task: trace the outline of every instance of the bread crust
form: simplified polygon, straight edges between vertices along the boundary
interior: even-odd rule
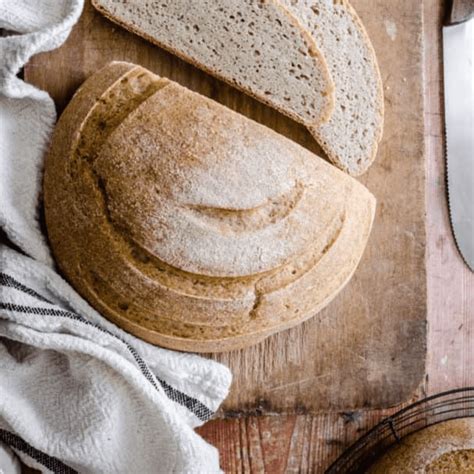
[[[361,258],[369,236],[375,212],[375,199],[361,184],[288,139],[204,97],[137,66],[125,63],[111,63],[88,79],[77,92],[59,120],[46,161],[44,181],[45,216],[50,244],[60,269],[76,290],[104,315],[124,329],[152,343],[179,350],[199,352],[221,352],[257,343],[270,335],[304,321],[326,306],[349,281]]]
[[[404,474],[434,472],[472,472],[473,467],[472,462],[473,457],[471,454],[468,459],[455,458],[465,450],[470,451],[474,450],[474,418],[462,418],[442,422],[428,427],[414,433],[402,439],[400,443],[393,447],[369,468],[368,474]],[[469,465],[463,465],[466,461]]]

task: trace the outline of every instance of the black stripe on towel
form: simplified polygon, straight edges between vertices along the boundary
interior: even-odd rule
[[[146,363],[132,346],[122,339],[105,329],[86,320],[77,314],[66,311],[53,309],[32,307],[0,302],[0,309],[4,309],[9,311],[46,316],[54,316],[65,317],[79,321],[87,325],[95,328],[114,337],[126,345],[132,355],[145,378],[158,390],[154,377]],[[168,398],[177,403],[185,407],[198,417],[202,421],[207,421],[213,414],[212,410],[195,398],[188,395],[176,389],[160,378],[156,377]]]
[[[43,302],[47,303],[52,304],[51,302],[39,294],[35,291],[29,288],[16,280],[12,277],[0,271],[0,286],[4,286],[14,288],[27,294]]]
[[[0,429],[0,441],[17,451],[23,453],[55,474],[79,474],[74,470],[56,458],[50,456],[36,449],[17,435],[6,430]]]
[[[151,372],[146,363],[138,353],[135,348],[123,339],[98,325],[87,320],[83,317],[75,313],[64,310],[32,307],[0,302],[0,309],[32,314],[66,317],[81,322],[113,337],[117,339],[125,345],[133,357],[145,378],[158,390],[155,380],[159,382],[168,398],[189,410],[202,421],[207,421],[215,413],[211,410],[199,400],[184,393],[171,386],[164,380],[154,376]],[[0,272],[0,286],[11,287],[35,297],[41,301],[46,301],[43,297],[31,289],[16,280],[10,276]]]

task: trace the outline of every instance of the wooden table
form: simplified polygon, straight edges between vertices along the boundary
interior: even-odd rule
[[[427,375],[422,391],[429,394],[463,386],[474,385],[474,371],[468,369],[474,364],[472,340],[473,336],[474,298],[474,276],[463,263],[455,247],[449,223],[445,184],[444,139],[440,27],[444,0],[425,0],[425,126],[427,177],[426,182],[428,243],[427,248],[428,295],[428,346]],[[236,412],[235,417],[211,421],[197,431],[220,450],[222,468],[227,472],[266,472],[270,473],[295,472],[323,472],[338,455],[368,429],[399,407],[386,410],[361,411],[312,415],[303,411],[295,415],[259,416],[258,410],[251,416],[243,416]]]
[[[462,261],[455,246],[451,232],[446,198],[445,173],[442,77],[441,61],[442,53],[441,44],[442,0],[425,0],[425,130],[427,165],[426,193],[427,201],[427,227],[428,239],[427,258],[428,282],[428,353],[425,392],[431,394],[450,389],[474,384],[474,276]],[[220,450],[221,467],[227,472],[309,473],[322,472],[350,445],[368,429],[400,407],[382,411],[363,411],[314,415],[307,414],[270,416],[254,416],[212,421],[197,431]]]

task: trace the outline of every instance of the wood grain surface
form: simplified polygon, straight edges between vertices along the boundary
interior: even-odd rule
[[[213,356],[230,367],[234,375],[234,384],[224,407],[227,412],[266,413],[353,409],[391,406],[411,397],[424,378],[426,339],[426,310],[424,164],[422,79],[422,10],[420,2],[411,0],[354,0],[354,5],[365,23],[378,55],[385,88],[386,119],[385,134],[376,163],[361,179],[378,199],[376,222],[365,254],[355,276],[343,292],[323,311],[314,318],[296,328],[279,334],[252,348]],[[283,133],[314,151],[319,152],[316,143],[304,128],[165,52],[116,26],[98,14],[87,3],[83,16],[64,46],[55,51],[35,56],[25,70],[25,79],[52,94],[60,111],[87,76],[111,60],[126,60],[139,63],[159,74],[167,76]]]

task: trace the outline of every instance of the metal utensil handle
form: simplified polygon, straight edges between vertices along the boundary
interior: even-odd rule
[[[447,6],[446,25],[450,25],[464,22],[468,20],[474,16],[474,0],[447,0]]]

